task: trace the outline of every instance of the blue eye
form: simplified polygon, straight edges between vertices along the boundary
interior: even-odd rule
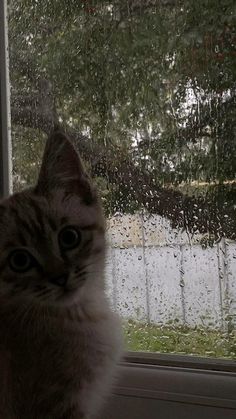
[[[14,250],[9,256],[9,265],[10,267],[14,272],[23,273],[27,271],[33,267],[34,261],[33,257],[31,256],[29,252],[23,249],[17,249],[19,250]]]
[[[62,229],[59,234],[58,241],[59,239],[59,244],[62,250],[71,250],[73,249],[79,245],[81,241],[81,234],[76,228],[72,227],[69,226]]]

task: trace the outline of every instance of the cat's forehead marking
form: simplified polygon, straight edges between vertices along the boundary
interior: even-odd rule
[[[12,227],[12,233],[14,233],[14,238],[18,241],[23,245],[33,238],[38,237],[43,237],[46,232],[46,226],[45,226],[43,214],[40,214],[40,210],[38,208],[36,213],[34,206],[27,205],[25,202],[25,208],[22,206],[10,206],[9,209],[10,220]]]
[[[99,206],[95,204],[93,205],[86,205],[80,197],[76,195],[65,195],[64,191],[58,190],[53,194],[51,203],[52,207],[57,209],[58,215],[62,221],[66,222],[66,220],[70,221],[70,222],[74,220],[76,222],[82,227],[89,225],[93,225],[95,222],[101,224],[103,223],[103,218]]]

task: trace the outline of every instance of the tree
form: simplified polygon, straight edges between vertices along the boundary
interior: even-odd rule
[[[15,173],[20,173],[27,183],[34,178],[43,145],[44,134],[49,132],[54,124],[60,122],[70,134],[100,186],[107,213],[134,211],[144,207],[151,212],[157,212],[172,219],[174,225],[180,225],[191,230],[210,231],[217,235],[225,234],[230,237],[235,238],[234,184],[227,186],[223,183],[235,179],[236,65],[235,0],[185,0],[149,0],[79,1],[58,0],[53,2],[36,2],[11,0],[9,7],[10,46],[12,93],[12,119],[14,123]],[[186,196],[176,190],[176,185],[195,180],[217,183],[198,197]],[[29,147],[36,154],[33,162],[28,153]],[[25,166],[22,171],[22,158]]]

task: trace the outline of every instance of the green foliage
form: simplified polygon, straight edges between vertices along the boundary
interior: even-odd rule
[[[38,134],[35,139],[35,134],[34,130],[26,129],[19,127],[16,133],[13,130],[13,174],[14,188],[16,192],[22,189],[22,187],[35,185],[37,180],[37,176],[39,172],[41,160],[42,155],[45,143],[45,139],[43,135],[39,133]],[[33,137],[34,141],[31,141]]]
[[[21,0],[10,0],[9,5],[9,24],[12,96],[13,105],[19,95],[25,97],[40,93],[40,84],[43,79],[50,81],[58,118],[65,124],[82,133],[89,133],[90,141],[95,150],[97,145],[103,149],[105,160],[97,166],[93,162],[95,155],[85,155],[86,159],[103,188],[103,196],[108,213],[120,209],[128,211],[137,209],[140,204],[140,197],[130,196],[127,180],[134,175],[133,164],[139,171],[141,180],[145,173],[154,178],[156,185],[175,184],[194,180],[219,181],[234,179],[236,174],[236,105],[236,36],[235,32],[236,8],[234,0],[201,0],[141,2],[137,1],[80,1],[58,0],[53,2]],[[17,161],[22,161],[22,167],[15,165],[26,181],[32,179],[30,166],[26,149],[22,152],[22,141],[28,148],[28,140],[33,133],[27,130],[31,121],[22,120],[23,130],[14,126],[14,149]],[[37,131],[32,137],[32,143],[40,140],[40,135]],[[34,152],[34,163],[38,166],[39,156]],[[187,99],[190,91],[194,99]]]

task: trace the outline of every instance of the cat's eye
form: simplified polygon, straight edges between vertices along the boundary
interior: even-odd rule
[[[23,249],[17,249],[19,250],[14,250],[9,256],[9,265],[12,270],[19,273],[23,273],[29,270],[33,265],[34,260],[32,256],[31,256],[29,252]]]
[[[76,228],[69,226],[62,229],[59,234],[59,244],[62,250],[71,250],[73,249],[79,245],[81,241],[81,233]]]

